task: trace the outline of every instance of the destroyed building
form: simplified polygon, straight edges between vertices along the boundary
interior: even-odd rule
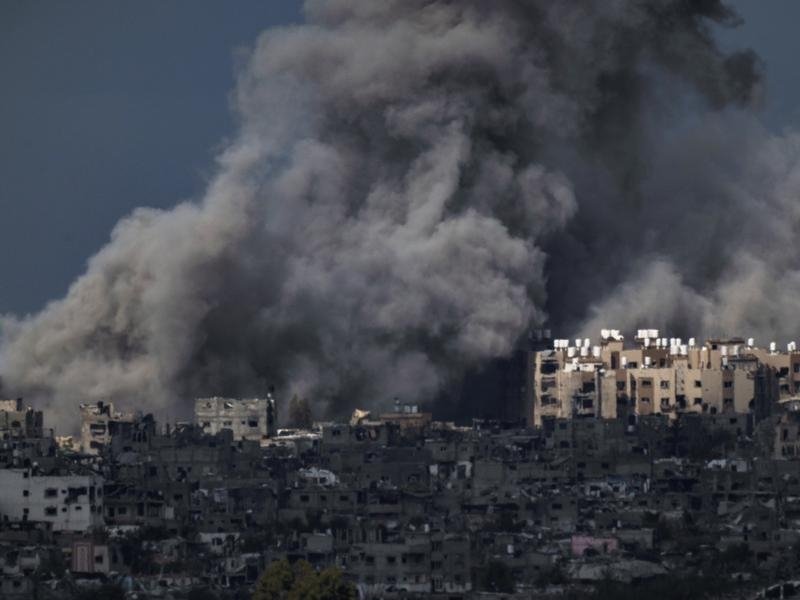
[[[234,440],[244,440],[265,441],[277,434],[277,413],[275,400],[270,392],[266,398],[240,399],[224,398],[220,397],[200,398],[195,401],[194,419],[196,424],[201,427],[204,431],[213,435],[225,429],[233,432]]]
[[[114,403],[99,401],[93,404],[80,404],[81,420],[80,450],[87,454],[99,454],[105,446],[109,444],[113,436],[130,427],[141,416],[133,413],[122,413],[114,411]]]
[[[310,429],[276,429],[274,400],[198,399],[194,423],[160,425],[152,415],[121,415],[109,404],[83,406],[84,423],[105,425],[90,432],[91,453],[68,443],[55,444],[55,432],[42,429],[43,415],[18,400],[0,403],[3,443],[0,471],[0,589],[8,598],[72,598],[102,581],[142,598],[179,597],[198,589],[219,598],[251,594],[261,573],[275,560],[307,561],[316,571],[335,566],[363,598],[434,598],[451,600],[545,597],[589,598],[597,586],[635,586],[645,597],[653,587],[689,579],[700,598],[709,573],[719,573],[712,585],[738,598],[789,589],[792,571],[800,568],[800,402],[795,347],[758,349],[751,340],[667,341],[644,329],[629,348],[619,332],[607,331],[598,345],[557,342],[531,359],[531,425],[477,418],[468,427],[437,421],[433,415],[399,402],[388,413],[355,410],[348,421],[317,423]]]

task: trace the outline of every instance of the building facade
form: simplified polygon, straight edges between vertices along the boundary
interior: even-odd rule
[[[103,525],[103,479],[96,475],[37,475],[30,469],[0,469],[0,489],[5,490],[0,496],[0,515],[4,521],[19,522],[43,522],[51,524],[53,531],[67,531],[84,532]]]
[[[220,397],[200,398],[195,401],[195,423],[206,433],[214,435],[225,429],[232,431],[235,440],[242,440],[265,441],[275,436],[277,432],[277,413],[275,400],[270,392],[266,398],[240,399],[224,398]]]
[[[774,401],[786,399],[800,393],[800,355],[792,342],[780,353],[773,342],[768,349],[755,347],[753,339],[711,339],[700,345],[692,338],[685,343],[679,338],[660,338],[658,330],[638,330],[633,346],[628,346],[617,330],[602,330],[600,341],[594,345],[590,339],[554,340],[552,348],[532,354],[529,411],[526,417],[531,424],[539,427],[544,419],[589,417],[609,419],[623,418],[632,424],[639,416],[663,414],[675,419],[679,413],[751,414],[757,419],[764,418]]]

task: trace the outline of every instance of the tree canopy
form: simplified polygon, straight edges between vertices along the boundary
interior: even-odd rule
[[[342,571],[335,567],[331,567],[319,572],[315,571],[309,563],[302,560],[292,564],[285,560],[280,560],[269,565],[258,581],[252,600],[354,600],[357,596],[355,587],[344,579]]]

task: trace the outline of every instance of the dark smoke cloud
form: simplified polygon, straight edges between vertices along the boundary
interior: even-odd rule
[[[195,395],[259,393],[270,383],[311,395],[320,408],[339,413],[356,405],[381,406],[395,394],[407,399],[427,399],[463,367],[509,353],[527,328],[550,319],[555,326],[627,326],[655,319],[674,326],[750,326],[767,331],[796,307],[772,293],[793,259],[778,248],[792,238],[794,205],[782,195],[792,189],[794,139],[771,139],[740,112],[757,104],[760,92],[759,64],[752,53],[723,54],[713,43],[712,27],[736,24],[736,16],[719,0],[582,1],[308,0],[306,25],[265,32],[242,71],[233,97],[241,132],[219,159],[218,173],[203,200],[164,212],[142,208],[123,220],[65,297],[32,317],[4,319],[0,370],[7,393],[32,395],[72,414],[76,401],[108,398],[152,411],[183,405]]]

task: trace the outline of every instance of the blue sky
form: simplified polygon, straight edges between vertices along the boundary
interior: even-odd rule
[[[237,0],[236,4],[223,0],[92,0],[53,1],[7,0],[0,4],[0,239],[0,311],[31,312],[64,293],[72,279],[83,270],[87,259],[106,242],[115,221],[137,206],[166,207],[201,194],[210,173],[215,152],[235,130],[228,104],[237,49],[252,42],[262,29],[301,20],[299,0]],[[745,26],[723,36],[724,45],[754,47],[766,62],[769,86],[764,119],[775,130],[800,121],[800,84],[796,76],[800,41],[794,31],[800,12],[797,0],[737,0],[733,2],[745,18]]]

